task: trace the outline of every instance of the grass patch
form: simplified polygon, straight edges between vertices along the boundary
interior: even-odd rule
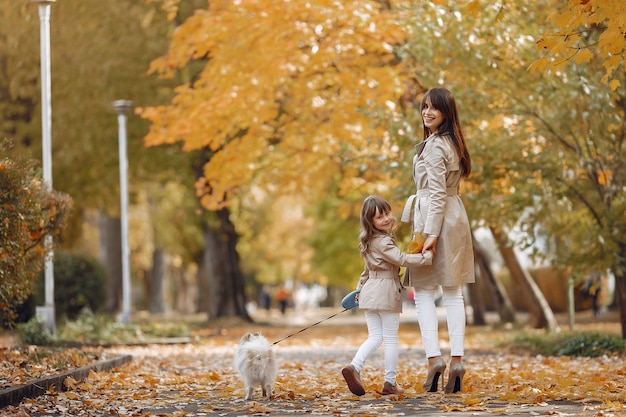
[[[36,317],[27,323],[17,326],[20,344],[25,345],[35,345],[50,346],[72,344],[99,344],[132,343],[142,342],[157,339],[177,337],[189,337],[191,332],[187,324],[180,322],[170,322],[166,321],[134,323],[127,324],[118,322],[105,315],[97,315],[88,309],[84,309],[75,320],[67,320],[60,324],[55,335],[51,335],[44,327],[43,319]]]
[[[512,350],[522,350],[534,354],[540,354],[546,356],[564,356],[597,357],[605,355],[620,355],[626,353],[626,345],[625,340],[618,335],[593,332],[563,332],[561,333],[548,333],[538,334],[526,333],[515,336],[512,340],[506,343]]]

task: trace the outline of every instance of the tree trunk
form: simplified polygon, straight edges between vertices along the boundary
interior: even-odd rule
[[[150,275],[149,290],[149,311],[153,314],[165,313],[164,281],[165,277],[165,257],[162,249],[156,248],[153,253],[152,272]]]
[[[121,225],[120,218],[111,218],[99,211],[98,216],[99,242],[99,259],[104,267],[106,274],[106,302],[103,309],[110,314],[114,314],[121,309],[122,289],[122,272]]]
[[[616,276],[616,292],[620,314],[620,320],[622,332],[622,338],[626,340],[626,275],[622,274]]]
[[[191,314],[198,311],[197,308],[197,302],[192,296],[192,287],[187,279],[186,268],[186,264],[181,267],[171,268],[171,274],[173,282],[174,292],[174,302],[175,310],[184,314]]]
[[[223,243],[220,247],[223,256],[221,265],[223,268],[220,283],[221,290],[220,305],[218,313],[218,317],[231,316],[236,316],[241,317],[248,321],[251,321],[246,308],[245,284],[243,275],[240,268],[239,258],[236,248],[238,237],[235,228],[230,219],[230,212],[226,209],[222,209],[216,212],[220,226],[220,235]]]
[[[550,331],[558,331],[560,328],[552,310],[538,286],[528,272],[522,268],[517,257],[514,252],[513,248],[507,245],[498,231],[492,228],[492,233],[497,242],[501,254],[514,282],[521,291],[526,302],[526,306],[531,317],[531,325],[535,328],[546,328]]]
[[[199,299],[199,311],[206,311],[210,320],[221,317],[242,317],[247,321],[251,321],[246,309],[244,278],[239,266],[239,259],[236,247],[238,237],[230,220],[228,209],[222,209],[214,213],[218,222],[219,227],[213,228],[207,223],[204,229],[204,239],[205,245],[202,257],[202,263],[198,271],[199,286],[200,290]]]
[[[476,326],[481,326],[486,325],[485,310],[485,304],[478,285],[474,284],[468,284],[467,287],[469,293],[470,303],[472,307],[472,324]]]
[[[218,317],[219,302],[221,290],[220,267],[220,260],[221,256],[220,249],[220,245],[216,231],[212,229],[209,225],[204,225],[204,238],[203,267],[205,275],[205,282],[203,290],[199,295],[200,300],[200,304],[204,308],[200,311],[207,311],[208,319],[212,320]]]
[[[473,237],[473,245],[475,253],[475,261],[478,267],[479,275],[483,280],[496,306],[497,311],[500,317],[500,321],[506,323],[515,323],[515,309],[508,295],[504,286],[494,274],[489,265],[489,259],[485,251]]]
[[[196,312],[209,312],[209,297],[210,291],[208,266],[205,260],[209,254],[207,248],[207,231],[203,230],[203,239],[205,243],[203,250],[197,255],[196,261],[198,268],[196,274],[197,287]],[[209,226],[204,226],[205,229]]]
[[[624,261],[626,253],[626,244],[620,244],[622,264],[613,269],[613,275],[615,275],[615,297],[617,301],[617,306],[619,309],[619,320],[622,326],[622,339],[626,339],[626,265],[624,265]],[[619,273],[615,272],[619,270]]]
[[[209,222],[205,222],[203,232],[205,245],[198,271],[199,295],[199,306],[202,306],[200,311],[207,311],[209,320],[221,317],[239,316],[248,321],[252,321],[246,309],[244,278],[239,265],[239,259],[236,247],[238,236],[231,221],[228,209],[221,209],[207,214],[216,216]],[[214,154],[209,148],[203,148],[194,167],[198,179],[204,175],[204,166]]]

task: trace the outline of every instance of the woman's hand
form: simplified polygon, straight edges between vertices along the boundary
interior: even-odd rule
[[[436,249],[435,249],[438,237],[436,236],[428,235],[424,244],[421,252],[423,253],[428,250],[432,251],[433,257],[436,253]]]

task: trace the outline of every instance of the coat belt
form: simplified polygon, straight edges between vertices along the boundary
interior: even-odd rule
[[[398,271],[391,271],[387,270],[379,271],[374,271],[370,270],[369,273],[369,278],[378,279],[399,279]]]
[[[420,199],[425,197],[429,197],[430,193],[429,189],[421,189],[416,192],[416,194],[409,196],[405,204],[401,218],[401,221],[407,223],[411,218],[411,213],[416,199]],[[451,187],[446,189],[447,196],[454,196],[459,194],[458,187]]]

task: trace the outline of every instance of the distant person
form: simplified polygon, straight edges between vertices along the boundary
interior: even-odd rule
[[[382,395],[401,394],[404,390],[396,383],[396,372],[398,357],[398,341],[399,315],[405,295],[399,276],[400,266],[418,267],[432,264],[432,257],[429,251],[419,254],[402,253],[396,244],[393,232],[395,222],[389,202],[377,196],[369,196],[363,202],[360,218],[361,228],[359,239],[359,250],[364,263],[364,268],[357,286],[359,307],[363,309],[368,330],[368,338],[359,348],[350,364],[342,369],[342,374],[351,392],[356,395],[364,395],[365,391],[361,381],[360,374],[368,357],[377,350],[380,345],[384,343],[384,382]]]
[[[269,312],[271,305],[271,297],[269,289],[267,285],[263,285],[262,287],[261,294],[261,304],[262,308]]]
[[[288,305],[288,298],[289,298],[288,294],[286,290],[283,286],[280,286],[277,293],[277,299],[278,301],[281,314],[286,314],[286,310]]]
[[[446,312],[451,354],[448,382],[444,388],[445,394],[462,391],[462,381],[466,370],[462,360],[464,352],[464,339],[466,319],[462,284],[475,282],[473,250],[469,221],[462,201],[459,195],[459,185],[462,178],[469,176],[471,171],[470,155],[463,135],[455,101],[451,92],[444,88],[432,88],[426,92],[421,103],[421,114],[423,122],[423,141],[415,146],[417,153],[414,158],[412,175],[416,186],[416,194],[408,198],[401,221],[408,221],[414,203],[412,232],[421,233],[425,240],[422,251],[432,251],[434,258],[432,268],[408,269],[404,284],[414,287],[414,296],[420,331],[428,363],[428,373],[422,388],[430,392],[437,392],[439,378],[443,379],[446,364],[441,355],[438,332],[438,321],[435,300],[437,286],[442,286],[442,297]]]
[[[588,275],[583,288],[582,294],[592,299],[592,308],[594,316],[600,316],[600,311],[598,303],[599,294],[601,290],[601,275],[597,272],[594,271]]]

